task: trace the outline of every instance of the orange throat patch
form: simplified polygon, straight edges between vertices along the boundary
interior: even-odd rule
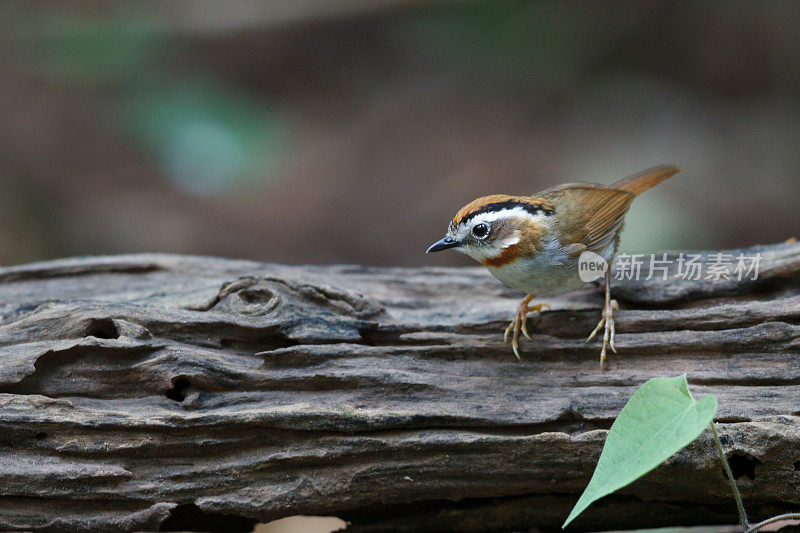
[[[482,264],[487,267],[492,267],[497,268],[505,266],[514,262],[522,255],[522,247],[520,243],[517,243],[504,248],[501,254],[493,258],[483,259]]]

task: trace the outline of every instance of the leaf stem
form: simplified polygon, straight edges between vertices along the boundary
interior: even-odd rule
[[[739,516],[739,520],[743,530],[747,532],[751,531],[755,531],[755,529],[751,529],[748,521],[747,516],[738,487],[733,476],[728,462],[724,452],[713,421],[713,419],[710,424],[716,446],[723,464],[724,469],[733,491],[737,506]]]
[[[765,520],[756,524],[752,526],[748,529],[746,529],[744,533],[752,533],[756,531],[762,527],[772,523],[784,520],[795,519],[800,519],[800,513],[788,513],[786,514],[778,515]]]

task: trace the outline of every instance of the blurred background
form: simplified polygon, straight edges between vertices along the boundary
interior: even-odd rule
[[[584,180],[607,183],[654,164],[675,163],[684,172],[635,202],[622,243],[625,251],[730,247],[781,241],[800,234],[800,2],[666,2],[642,0],[595,3],[548,1],[435,2],[391,0],[4,1],[0,2],[0,263],[6,265],[61,256],[154,251],[213,255],[292,263],[344,262],[383,265],[470,264],[459,254],[423,255],[427,245],[441,237],[456,210],[475,197],[491,193],[529,194],[563,181]]]

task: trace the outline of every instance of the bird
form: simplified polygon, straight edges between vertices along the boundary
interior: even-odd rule
[[[510,335],[513,353],[519,361],[519,333],[531,340],[527,327],[527,314],[551,307],[545,303],[530,304],[535,297],[559,295],[581,288],[585,283],[579,274],[579,258],[586,252],[597,254],[609,265],[617,252],[625,217],[635,197],[678,173],[680,169],[671,165],[660,165],[639,172],[609,185],[584,182],[568,183],[552,187],[532,196],[497,194],[477,198],[459,210],[450,223],[445,236],[430,246],[426,254],[451,249],[466,254],[485,266],[492,275],[505,285],[528,295],[520,302],[509,326],[505,329],[504,342],[508,342]],[[599,363],[603,369],[608,347],[616,354],[614,312],[619,307],[611,297],[611,268],[606,266],[604,274],[604,304],[599,322],[587,339],[589,343],[603,328],[603,342]]]

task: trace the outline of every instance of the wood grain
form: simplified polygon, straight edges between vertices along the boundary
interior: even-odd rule
[[[598,320],[602,294],[593,287],[549,301],[553,310],[529,319],[534,340],[522,343],[520,364],[502,341],[502,332],[519,299],[479,268],[378,268],[358,266],[288,266],[209,258],[157,255],[76,258],[0,269],[0,529],[40,531],[120,531],[198,529],[246,532],[256,523],[293,515],[335,515],[351,522],[351,530],[463,531],[557,529],[589,479],[611,422],[633,392],[649,377],[686,373],[696,398],[713,392],[719,399],[719,429],[753,519],[800,508],[800,244],[788,243],[748,250],[763,254],[759,281],[659,280],[618,282],[613,293],[623,307],[616,315],[618,355],[611,354],[604,373],[598,367],[599,346],[583,341]],[[707,434],[644,479],[593,506],[570,528],[575,531],[685,524],[736,523],[736,510]]]

